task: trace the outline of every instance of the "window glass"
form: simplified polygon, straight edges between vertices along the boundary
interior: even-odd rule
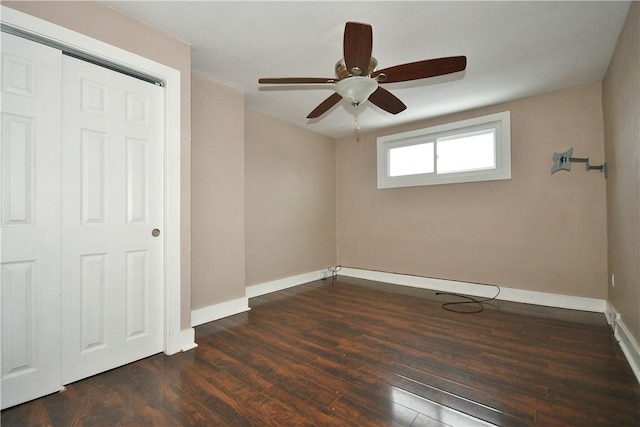
[[[389,150],[389,177],[402,176],[429,173],[434,173],[434,143],[422,143],[420,144],[396,147]]]
[[[437,142],[437,173],[445,173],[464,172],[478,170],[495,169],[496,165],[495,158],[495,129],[490,130],[453,136],[448,138],[439,138]]]

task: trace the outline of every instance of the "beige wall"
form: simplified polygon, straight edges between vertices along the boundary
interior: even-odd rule
[[[587,86],[538,96],[362,136],[359,143],[352,138],[337,140],[337,210],[338,262],[344,266],[465,281],[497,284],[507,287],[587,297],[606,298],[607,269],[605,179],[600,172],[585,173],[584,164],[576,164],[571,172],[561,171],[551,176],[552,155],[574,146],[574,157],[589,157],[594,165],[604,161],[601,84]],[[376,137],[497,112],[511,110],[512,144],[512,180],[442,185],[380,190],[376,189]]]
[[[335,145],[333,139],[278,120],[248,109],[245,113],[245,201],[246,265],[246,284],[252,285],[327,268],[336,264],[335,213]]]
[[[640,224],[640,70],[640,4],[634,1],[622,32],[603,84],[603,102],[605,131],[606,156],[610,170],[607,182],[607,191],[609,259],[609,273],[615,273],[615,287],[609,287],[609,299],[621,315],[622,320],[639,343],[640,341]]]
[[[243,113],[241,93],[194,75],[193,126],[194,149],[193,176],[191,166],[191,83],[190,46],[95,2],[2,2],[8,6],[77,31],[182,71],[182,328],[189,327],[191,308],[198,308],[243,296],[243,287],[324,268],[339,263],[347,266],[477,282],[497,283],[509,287],[599,298],[607,298],[607,249],[605,185],[609,193],[609,270],[616,273],[616,288],[610,289],[610,298],[626,319],[638,339],[640,323],[637,307],[640,302],[638,175],[638,101],[638,3],[634,5],[604,83],[604,96],[599,84],[548,94],[361,136],[360,142],[347,138],[337,141],[249,110]],[[434,125],[509,109],[512,113],[512,149],[513,179],[506,181],[381,190],[376,189],[375,136]],[[572,172],[549,173],[552,153],[573,146],[575,156],[590,157],[594,165],[604,160],[602,99],[607,129],[607,157],[612,169],[607,183],[598,172],[585,173],[578,163]],[[191,228],[192,176],[193,180],[193,286],[192,290]]]
[[[195,74],[192,77],[192,230],[192,310],[244,297],[245,291],[244,168],[244,97],[242,93]]]
[[[154,29],[119,13],[96,2],[84,2],[31,1],[27,2],[3,2],[4,5],[105,42],[176,69],[181,72],[181,133],[182,137],[181,158],[181,270],[182,274],[181,315],[181,325],[183,329],[190,327],[191,275],[191,261],[190,257],[191,237],[191,109],[190,101],[191,93],[191,53],[188,45]]]

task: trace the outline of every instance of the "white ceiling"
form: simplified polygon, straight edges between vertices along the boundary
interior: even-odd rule
[[[334,64],[342,57],[342,41],[345,21],[367,22],[373,26],[373,55],[377,58],[380,68],[437,57],[467,55],[467,71],[446,76],[409,82],[383,85],[407,105],[408,109],[395,116],[367,103],[359,107],[362,132],[598,81],[603,78],[630,6],[628,1],[580,2],[532,2],[376,1],[357,2],[337,1],[193,1],[103,1],[106,5],[192,45],[192,67],[194,72],[244,92],[247,106],[286,121],[335,138],[351,135],[354,130],[354,110],[346,101],[331,109],[319,119],[309,120],[305,116],[332,93],[332,85],[278,86],[257,85],[258,77],[334,77]]]

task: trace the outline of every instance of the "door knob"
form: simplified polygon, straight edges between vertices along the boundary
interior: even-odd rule
[[[153,237],[158,237],[160,234],[160,230],[158,228],[154,228],[151,233]]]

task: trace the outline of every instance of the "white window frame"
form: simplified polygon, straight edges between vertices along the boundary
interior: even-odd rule
[[[445,124],[381,137],[377,138],[377,173],[379,189],[429,185],[433,185],[511,179],[511,148],[510,111],[498,113]],[[437,159],[434,155],[434,172],[420,174],[397,176],[389,176],[389,151],[395,148],[432,142],[434,146],[434,152],[437,153],[437,142],[439,138],[445,138],[494,128],[496,137],[495,144],[495,168],[437,174]]]

